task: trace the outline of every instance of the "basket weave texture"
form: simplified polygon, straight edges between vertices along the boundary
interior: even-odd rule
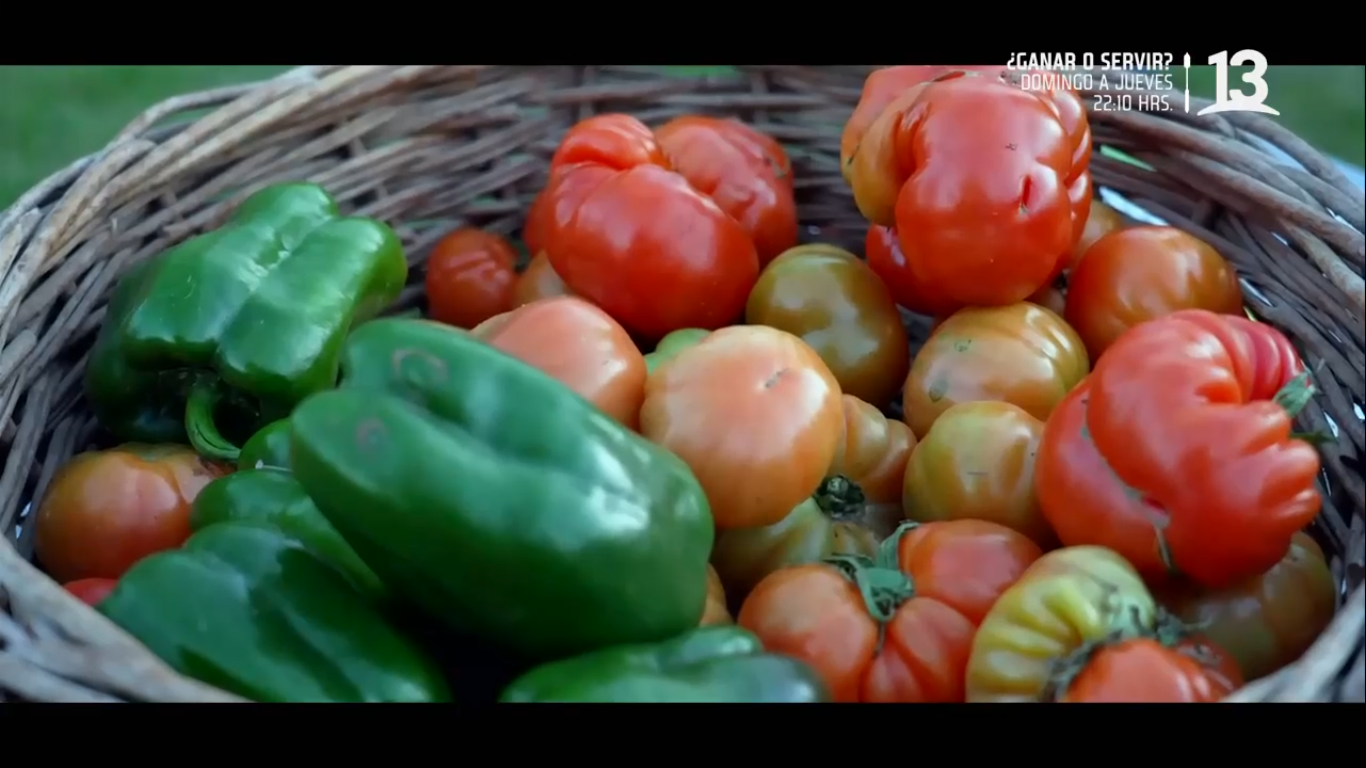
[[[32,533],[23,518],[65,459],[90,446],[97,429],[81,397],[81,373],[111,285],[127,267],[221,221],[237,202],[264,184],[305,179],[324,185],[349,211],[389,221],[403,238],[413,267],[422,264],[432,242],[460,223],[515,233],[564,129],[595,112],[630,112],[651,125],[688,112],[739,117],[785,143],[793,159],[804,239],[839,243],[859,253],[867,224],[856,211],[839,170],[839,136],[870,67],[744,67],[734,75],[679,79],[642,67],[313,66],[264,82],[172,98],[144,112],[98,152],[49,177],[0,215],[0,528],[13,544],[0,549],[0,700],[73,701],[224,701],[236,698],[179,675],[31,565]],[[1325,506],[1314,531],[1331,555],[1344,599],[1334,623],[1301,661],[1238,692],[1237,701],[1363,701],[1363,574],[1366,430],[1357,414],[1366,389],[1366,301],[1363,297],[1366,215],[1362,194],[1331,162],[1267,117],[1234,113],[1196,119],[1200,101],[1192,98],[1192,113],[1092,112],[1095,143],[1121,149],[1154,171],[1096,153],[1092,163],[1095,184],[1119,192],[1153,214],[1209,242],[1236,265],[1253,313],[1284,331],[1302,352],[1321,392],[1300,417],[1299,429],[1330,431],[1337,439],[1323,448]],[[1294,168],[1266,153],[1270,143],[1302,165]],[[398,309],[414,305],[421,286],[409,286]]]

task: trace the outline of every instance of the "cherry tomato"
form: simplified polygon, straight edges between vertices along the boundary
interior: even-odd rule
[[[824,359],[844,392],[879,406],[888,403],[899,391],[909,366],[908,340],[896,306],[885,285],[868,266],[851,253],[827,244],[802,245],[782,253],[765,268],[748,299],[745,315],[748,323],[774,327],[799,336]]]
[[[767,650],[804,660],[822,676],[836,702],[963,702],[964,675],[979,615],[1040,556],[1037,546],[1019,534],[991,523],[967,520],[921,525],[889,541],[879,562],[854,556],[778,570],[760,582],[744,602],[737,622],[757,635]]]
[[[1003,401],[1018,406],[1039,420],[1046,420],[1056,405],[1088,373],[1089,364],[1083,344],[1074,331],[1057,315],[1036,305],[1024,302],[1000,307],[963,309],[941,323],[915,356],[902,394],[906,420],[918,438],[923,438],[939,415],[957,403],[978,401]]]
[[[845,394],[840,398],[844,415],[844,432],[828,476],[842,476],[857,486],[864,500],[876,504],[900,504],[902,492],[902,478],[916,440],[906,424],[895,419],[889,419],[877,408],[851,395]]]
[[[961,308],[962,304],[938,292],[928,291],[907,264],[893,229],[874,224],[869,227],[865,242],[865,254],[868,266],[883,280],[895,302],[913,312],[933,317],[946,317]]]
[[[993,604],[978,628],[967,667],[966,698],[970,702],[1030,702],[1044,699],[1058,669],[1093,645],[1119,633],[1136,636],[1153,631],[1158,608],[1137,572],[1117,553],[1101,547],[1069,547],[1044,554]]]
[[[1126,224],[1124,217],[1112,208],[1099,200],[1093,200],[1082,234],[1073,249],[1068,266],[1074,268],[1092,244],[1107,234],[1124,228]]]
[[[738,326],[720,329],[679,354],[648,377],[640,419],[642,435],[675,453],[690,466],[706,493],[718,528],[754,527],[775,524],[817,489],[833,462],[844,425],[838,383],[816,353],[800,339],[788,333],[763,326]]]
[[[1311,390],[1301,374],[1277,390],[1271,373],[1288,374],[1300,367],[1285,360],[1288,341],[1273,341],[1278,331],[1240,316],[1220,315],[1201,310],[1184,310],[1130,329],[1107,350],[1090,377],[1082,439],[1087,437],[1120,489],[1097,489],[1100,479],[1077,479],[1076,474],[1090,470],[1049,455],[1076,438],[1049,423],[1040,446],[1036,483],[1042,509],[1065,544],[1096,544],[1114,549],[1147,574],[1178,573],[1210,589],[1231,586],[1270,569],[1286,555],[1292,536],[1312,522],[1322,504],[1315,483],[1321,465],[1317,451],[1308,443],[1292,437],[1292,411],[1305,403]],[[1132,504],[1142,505],[1150,526],[1139,526]],[[1112,502],[1118,492],[1133,500],[1124,507]],[[1090,490],[1095,497],[1077,495]]]
[[[797,244],[798,224],[790,162],[779,144],[766,135],[738,121],[693,115],[675,118],[655,131],[655,136],[674,167],[695,188],[714,199],[719,207],[742,225],[753,241],[761,266]]]
[[[1090,133],[1079,97],[1069,91],[1043,92],[1023,91],[992,77],[950,76],[909,89],[886,106],[868,127],[844,171],[860,210],[871,223],[894,227],[909,267],[926,290],[967,305],[997,306],[1022,301],[1052,281],[1063,269],[1084,228],[1091,201],[1089,165]]]
[[[472,334],[492,346],[545,372],[624,425],[635,429],[644,392],[646,369],[643,357],[628,334],[602,310],[574,296],[538,301],[491,319],[473,330]]]
[[[1044,424],[1020,408],[1005,402],[981,401],[958,404],[944,411],[913,451],[904,473],[903,508],[907,519],[923,522],[959,519],[977,519],[995,522],[1029,537],[1044,549],[1056,545],[1056,538],[1042,514],[1034,494],[1034,462]]]
[[[717,328],[739,318],[760,270],[754,245],[744,227],[674,170],[650,130],[632,116],[612,114],[593,117],[570,128],[552,160],[551,178],[543,194],[548,207],[543,245],[555,270],[573,292],[599,306],[634,334],[655,340],[680,327]]]
[[[647,370],[652,373],[665,362],[672,359],[682,350],[692,346],[707,336],[711,332],[706,330],[689,328],[676,330],[667,335],[657,343],[654,350],[645,356]]]
[[[510,243],[500,235],[476,229],[464,228],[450,233],[436,244],[428,260],[425,284],[431,318],[440,322],[467,329],[511,308],[517,256]]]
[[[573,295],[551,265],[548,256],[542,251],[531,260],[524,271],[517,276],[512,292],[511,308],[515,309],[538,300],[569,295]]]
[[[45,571],[58,583],[93,578],[117,579],[135,563],[150,554],[179,547],[190,536],[189,518],[191,507],[201,488],[229,470],[202,460],[191,448],[177,445],[152,445],[129,443],[110,450],[82,453],[72,458],[57,473],[39,505],[35,520],[35,552]]]
[[[1225,314],[1243,314],[1243,297],[1235,271],[1211,246],[1180,230],[1162,226],[1140,226],[1114,232],[1099,239],[1071,272],[1064,316],[1082,338],[1092,360],[1096,360],[1126,329],[1182,309],[1202,309]]]
[[[1184,643],[1176,647],[1170,647],[1153,638],[1135,638],[1104,646],[1091,655],[1084,668],[1060,690],[1056,700],[1071,703],[1213,703],[1221,700],[1242,685],[1241,675],[1224,652],[1208,643]]]
[[[725,591],[722,583],[715,569],[709,564],[707,568],[707,596],[703,615],[699,623],[702,626],[732,624],[734,621],[728,610]]]
[[[1224,590],[1209,591],[1187,584],[1168,585],[1158,591],[1159,600],[1181,620],[1200,627],[1202,634],[1233,656],[1247,679],[1257,679],[1271,674],[1300,658],[1333,620],[1337,590],[1333,576],[1320,548],[1307,534],[1297,532],[1285,557],[1268,571]]]
[[[86,604],[93,607],[97,605],[112,592],[117,585],[117,580],[105,578],[86,578],[66,583],[62,586],[70,593]]]

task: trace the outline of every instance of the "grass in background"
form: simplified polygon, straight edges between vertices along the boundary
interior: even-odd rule
[[[8,205],[36,182],[80,157],[101,148],[125,124],[154,103],[174,95],[234,83],[263,79],[285,70],[286,66],[96,66],[0,67],[0,183],[0,209]],[[1323,150],[1361,166],[1364,159],[1363,135],[1366,131],[1366,67],[1273,66],[1266,77],[1270,91],[1267,103],[1281,111],[1283,123]],[[1213,93],[1213,68],[1192,67],[1192,93],[1208,96]],[[1177,68],[1177,89],[1184,86],[1184,74]],[[1243,69],[1234,69],[1229,82],[1242,83],[1237,76]],[[679,67],[690,72],[713,69],[709,67]]]

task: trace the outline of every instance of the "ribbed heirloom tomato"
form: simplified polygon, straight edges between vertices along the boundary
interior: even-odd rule
[[[1064,317],[1084,341],[1093,362],[1127,329],[1182,309],[1202,309],[1225,314],[1242,314],[1243,298],[1235,271],[1210,245],[1180,230],[1164,226],[1140,226],[1114,232],[1098,239],[1070,274]]]
[[[839,383],[843,392],[882,407],[897,394],[904,382],[909,365],[908,341],[901,319],[888,289],[870,267],[851,253],[831,245],[811,244],[788,249],[771,262],[762,272],[746,303],[745,322],[778,328],[799,336],[821,356]]]
[[[1091,139],[1083,105],[1072,91],[1025,92],[997,78],[954,72],[905,91],[888,104],[868,126],[846,163],[845,174],[860,210],[871,223],[894,227],[909,267],[926,289],[963,304],[993,306],[1022,301],[1051,282],[1067,265],[1071,250],[1083,231],[1091,202],[1091,184],[1088,170]]]
[[[428,260],[425,284],[430,316],[437,321],[458,327],[469,329],[489,318],[512,308],[513,288],[517,278],[515,270],[516,253],[509,242],[498,234],[465,227],[450,233],[436,244]]]
[[[1275,328],[1240,317],[1185,309],[1126,331],[1104,354],[1091,376],[1068,397],[1046,424],[1036,464],[1036,489],[1042,510],[1064,544],[1097,544],[1117,551],[1154,582],[1179,573],[1206,587],[1227,587],[1267,571],[1285,556],[1293,536],[1311,522],[1322,503],[1313,483],[1321,462],[1312,445],[1292,437],[1292,418],[1311,392],[1291,344]]]
[[[781,146],[769,137],[738,121],[701,116],[681,116],[655,130],[655,136],[675,169],[696,189],[711,197],[719,207],[742,225],[753,241],[761,266],[797,243],[798,225],[790,162]]]
[[[763,579],[745,601],[736,622],[757,635],[768,650],[806,661],[823,677],[835,700],[843,702],[962,702],[965,696],[964,675],[977,626],[997,598],[1041,555],[1037,546],[1014,531],[984,521],[966,520],[909,526],[886,542],[877,561],[855,556],[783,569]]]
[[[689,465],[708,497],[718,529],[771,525],[788,515],[792,509],[815,492],[833,463],[844,424],[838,383],[816,353],[800,339],[783,331],[762,326],[735,326],[717,330],[662,365],[648,377],[640,417],[641,434],[668,449]]]
[[[551,177],[528,223],[544,229],[538,235],[553,267],[572,291],[602,308],[631,332],[654,340],[682,327],[717,328],[739,318],[760,269],[755,247],[744,227],[674,170],[652,132],[635,118],[619,114],[600,115],[578,123],[565,135],[552,161]]]
[[[517,308],[542,299],[568,295],[572,294],[551,265],[548,256],[543,252],[539,252],[528,264],[522,273],[517,276],[512,293],[512,308]]]
[[[492,318],[474,329],[471,334],[492,346],[545,372],[622,424],[635,430],[644,393],[646,366],[642,355],[626,331],[602,310],[578,298],[560,297],[535,302]]]
[[[938,416],[955,404],[976,401],[1002,401],[1018,406],[1037,419],[1046,420],[1056,405],[1090,370],[1085,348],[1076,334],[1057,314],[1031,303],[1023,302],[1000,307],[963,309],[944,320],[916,354],[903,390],[904,417],[918,438],[923,439]]]

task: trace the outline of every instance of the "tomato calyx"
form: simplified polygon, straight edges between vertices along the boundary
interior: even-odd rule
[[[858,484],[844,475],[834,475],[824,480],[813,496],[818,507],[829,516],[836,519],[846,518],[854,516],[862,510],[866,503],[866,496]]]
[[[878,637],[875,653],[882,651],[886,628],[894,617],[898,608],[914,596],[914,587],[910,578],[896,567],[888,568],[883,565],[881,555],[877,561],[862,555],[837,555],[826,558],[824,562],[838,569],[859,591],[869,615],[878,625]]]

